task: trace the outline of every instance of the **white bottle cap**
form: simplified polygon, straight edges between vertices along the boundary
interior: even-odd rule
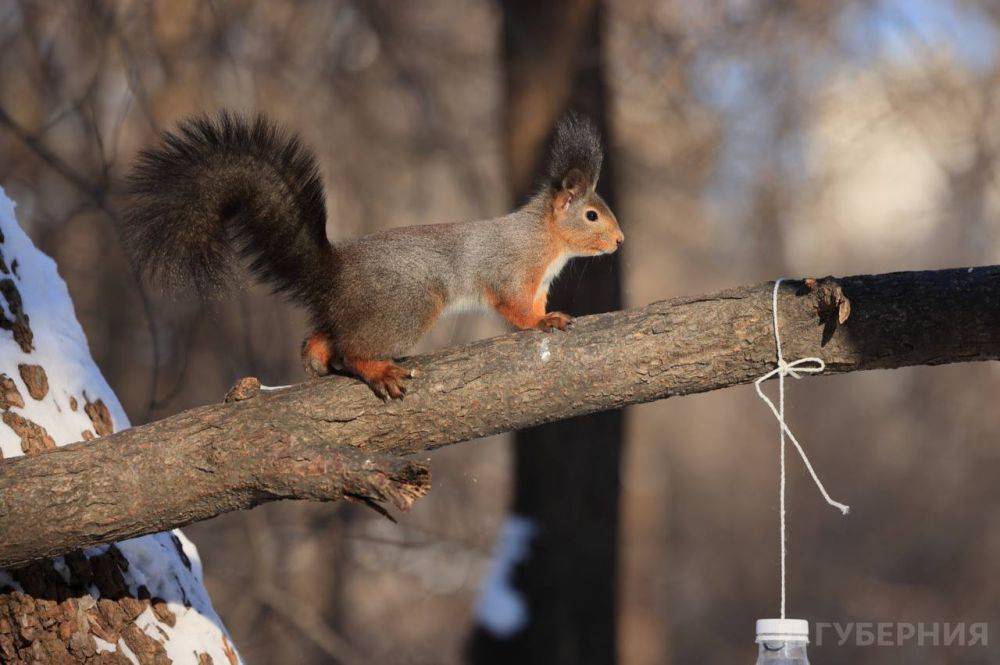
[[[808,621],[797,619],[761,619],[756,621],[756,642],[778,642],[791,641],[808,643],[809,626]]]

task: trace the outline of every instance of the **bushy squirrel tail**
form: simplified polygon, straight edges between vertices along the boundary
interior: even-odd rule
[[[141,153],[127,182],[132,204],[127,208],[124,231],[126,249],[137,270],[150,281],[169,288],[188,288],[207,298],[217,294],[236,281],[238,256],[242,256],[258,278],[307,307],[316,308],[323,300],[323,291],[330,288],[334,256],[325,231],[326,217],[323,186],[314,155],[293,135],[285,132],[263,116],[249,118],[223,111],[214,118],[198,117],[183,122],[176,131],[164,134],[160,146]]]

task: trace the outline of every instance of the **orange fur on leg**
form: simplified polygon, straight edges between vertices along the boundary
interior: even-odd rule
[[[542,293],[532,299],[528,297],[517,300],[501,298],[491,292],[486,292],[486,301],[502,316],[513,325],[521,329],[528,329],[535,328],[545,331],[554,329],[565,330],[572,321],[571,316],[558,312],[545,313],[547,294]],[[528,289],[529,295],[533,291]]]
[[[365,381],[379,398],[386,400],[390,398],[397,399],[402,399],[406,391],[404,380],[412,377],[412,372],[401,367],[388,360],[381,360],[344,358],[344,367]]]
[[[313,376],[322,376],[330,373],[335,356],[334,351],[333,341],[328,333],[317,331],[303,341],[301,354],[303,365],[307,373]]]

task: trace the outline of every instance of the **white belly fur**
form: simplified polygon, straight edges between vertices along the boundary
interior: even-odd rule
[[[470,312],[489,312],[493,310],[481,294],[464,294],[449,302],[440,316],[447,316]],[[574,255],[566,253],[558,256],[550,263],[543,275],[535,294],[536,298],[542,294],[547,293],[551,283],[561,271],[565,265]]]
[[[557,256],[549,265],[543,275],[535,294],[536,299],[543,294],[546,294],[552,282],[561,271],[569,260],[573,255],[568,253],[564,253]]]
[[[481,312],[490,310],[489,306],[481,296],[466,295],[458,298],[449,303],[442,312],[441,316],[449,316],[469,312]]]

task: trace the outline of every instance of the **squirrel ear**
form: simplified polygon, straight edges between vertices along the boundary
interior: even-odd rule
[[[568,171],[562,180],[561,186],[562,190],[569,194],[571,198],[575,199],[583,196],[589,187],[589,183],[584,173],[579,169],[574,168]]]
[[[555,203],[556,207],[562,210],[566,210],[572,202],[583,197],[590,185],[585,175],[581,170],[575,168],[568,171],[561,181],[560,186],[555,196]]]

